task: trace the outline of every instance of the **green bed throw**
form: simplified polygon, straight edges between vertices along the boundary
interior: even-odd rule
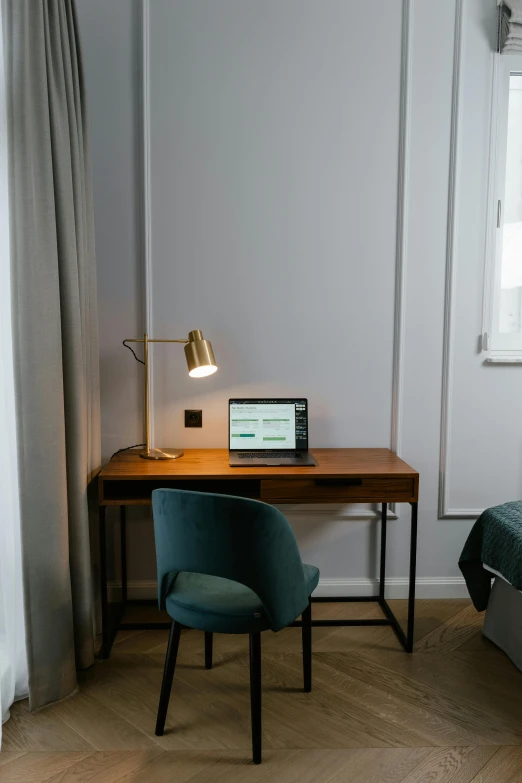
[[[476,609],[481,612],[486,609],[491,588],[492,574],[483,568],[483,564],[498,572],[517,589],[522,591],[522,501],[514,501],[485,510],[474,525],[465,544],[459,562],[459,566],[467,585],[470,596]]]

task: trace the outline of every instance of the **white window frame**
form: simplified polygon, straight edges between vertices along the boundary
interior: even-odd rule
[[[485,361],[489,363],[522,363],[522,334],[507,334],[498,332],[502,257],[503,223],[503,208],[505,189],[508,118],[510,74],[515,73],[522,73],[522,55],[501,55],[497,53],[495,57],[493,81],[488,205],[482,339],[482,351],[487,354]]]

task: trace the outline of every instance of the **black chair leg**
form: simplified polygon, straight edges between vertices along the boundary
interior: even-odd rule
[[[251,704],[252,741],[253,759],[253,764],[260,764],[262,755],[262,738],[261,709],[261,640],[260,633],[250,634],[250,682]]]
[[[205,669],[212,669],[213,663],[213,632],[205,632]]]
[[[304,691],[308,693],[312,691],[312,624],[311,605],[310,601],[307,607],[302,614],[302,645],[303,667]]]
[[[163,735],[174,674],[180,638],[181,629],[181,625],[173,621],[170,632],[167,652],[165,661],[162,685],[157,717],[156,729],[155,732],[157,736]]]

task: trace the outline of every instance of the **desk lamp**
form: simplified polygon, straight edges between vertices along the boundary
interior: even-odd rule
[[[143,339],[127,339],[122,342],[127,347],[127,343],[143,343],[144,349],[144,394],[145,450],[140,452],[140,456],[146,459],[163,460],[175,459],[183,456],[183,450],[170,450],[155,448],[151,448],[150,439],[150,410],[149,387],[149,343],[177,343],[185,345],[185,354],[190,377],[202,377],[213,374],[217,369],[211,343],[204,339],[201,330],[194,330],[189,333],[188,338],[183,340],[167,339],[150,339],[145,332]]]

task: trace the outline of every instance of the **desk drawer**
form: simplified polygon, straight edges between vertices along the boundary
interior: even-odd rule
[[[367,478],[354,478],[275,480],[261,480],[261,499],[269,502],[275,501],[299,503],[314,502],[386,502],[399,501],[408,502],[414,500],[414,479],[401,478],[393,479]]]

